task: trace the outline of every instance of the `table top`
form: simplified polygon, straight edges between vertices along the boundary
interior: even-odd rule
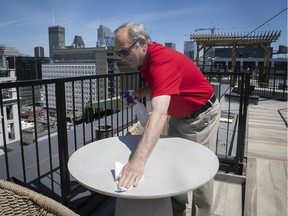
[[[96,141],[79,149],[71,155],[68,164],[68,168],[70,173],[79,183],[88,188],[99,193],[114,197],[130,199],[152,199],[168,197],[184,193],[197,188],[206,183],[214,177],[219,167],[218,159],[212,151],[201,145],[185,139],[173,137],[161,137],[155,147],[146,164],[145,169],[144,177],[138,186],[125,192],[115,192],[116,188],[116,184],[114,180],[114,163],[117,161],[124,164],[127,163],[136,149],[141,136],[137,135],[125,136],[113,137]]]

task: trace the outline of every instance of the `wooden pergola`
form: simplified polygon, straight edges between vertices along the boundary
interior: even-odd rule
[[[281,31],[271,31],[267,32],[262,32],[259,34],[247,35],[241,34],[242,35],[232,34],[191,34],[190,39],[195,41],[197,45],[196,63],[199,67],[199,54],[202,49],[203,51],[203,64],[205,61],[205,56],[208,51],[213,47],[220,46],[227,46],[232,47],[232,57],[231,72],[235,72],[236,64],[236,50],[238,46],[255,46],[263,48],[265,53],[264,62],[264,68],[268,69],[270,60],[270,49],[271,43],[276,41],[280,36]]]

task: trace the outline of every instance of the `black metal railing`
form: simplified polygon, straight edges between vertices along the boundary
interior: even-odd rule
[[[270,68],[260,67],[262,68],[257,68],[253,70],[249,70],[251,77],[251,84],[254,88],[254,94],[255,94],[263,98],[286,100],[287,100],[287,67],[278,67]]]
[[[206,72],[205,75],[214,88],[215,93],[219,98],[221,105],[221,119],[218,132],[216,152],[220,163],[220,170],[227,172],[232,172],[241,176],[245,157],[244,153],[246,141],[245,139],[247,127],[247,110],[249,102],[249,95],[250,75],[246,72],[236,72],[232,74],[225,72]]]
[[[80,147],[97,139],[95,126],[108,125],[112,126],[113,134],[120,135],[125,135],[125,130],[135,122],[135,118],[131,109],[123,109],[122,100],[123,91],[130,89],[137,89],[143,85],[143,81],[138,73],[122,73],[118,74],[113,74],[56,79],[12,82],[1,83],[0,86],[1,93],[9,91],[14,93],[14,98],[6,99],[0,93],[1,131],[1,142],[0,146],[4,153],[0,157],[0,179],[10,179],[13,177],[26,184],[30,184],[41,191],[49,193],[53,197],[61,197],[61,199],[68,197],[70,189],[69,184],[70,178],[67,169],[67,164],[69,156]],[[30,87],[30,93],[32,104],[24,106],[19,93],[26,87]],[[39,103],[36,99],[35,89],[42,89],[43,98],[44,107],[41,108],[45,115],[38,115]],[[23,128],[24,117],[27,122],[33,122],[34,124],[31,128],[27,129]],[[14,110],[14,118],[9,118],[8,110]],[[66,116],[69,110],[70,117]],[[25,111],[25,107],[28,113],[23,114]],[[39,136],[44,133],[44,137]],[[51,181],[48,183],[43,181]]]
[[[288,86],[287,73],[288,73],[287,64],[282,65],[273,67],[243,67],[235,68],[235,72],[246,72],[250,74],[250,94],[253,94],[263,98],[282,100],[287,101],[287,90]],[[202,66],[204,73],[211,72],[216,72],[229,73],[232,71],[230,66],[208,65]]]
[[[0,93],[12,92],[15,96],[14,101],[8,100],[0,95],[0,110],[2,115],[0,133],[3,152],[0,156],[0,179],[7,179],[15,178],[24,184],[32,186],[43,193],[64,203],[69,202],[75,183],[70,177],[67,167],[69,156],[79,148],[98,139],[97,132],[107,136],[108,131],[96,131],[102,126],[111,126],[113,135],[118,136],[127,134],[129,127],[137,120],[132,109],[124,109],[121,99],[124,91],[131,89],[137,89],[144,85],[144,81],[139,73],[124,73],[55,79],[0,83]],[[249,99],[250,73],[245,72],[233,73],[208,72],[204,74],[213,86],[222,106],[222,118],[218,134],[217,149],[217,155],[221,164],[220,169],[226,172],[231,172],[242,175],[242,168],[245,158],[244,152],[246,143],[247,115],[247,110]],[[18,97],[23,87],[30,87],[32,99],[28,114],[24,112],[23,98]],[[30,130],[22,128],[24,116],[26,120],[35,123]],[[7,113],[10,109],[15,111],[17,119],[7,119]],[[42,90],[43,101],[39,102],[36,96],[37,89]],[[40,107],[45,115],[41,117],[38,105],[44,104]]]

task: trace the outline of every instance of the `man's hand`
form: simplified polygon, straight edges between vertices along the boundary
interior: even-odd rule
[[[118,182],[118,186],[121,187],[128,189],[132,186],[135,187],[138,185],[141,179],[144,174],[145,164],[139,160],[133,160],[133,159],[125,165],[122,170],[120,174],[121,177],[120,178]]]
[[[143,98],[144,97],[150,97],[151,95],[151,91],[149,87],[147,86],[146,86],[142,88],[133,92],[133,95],[137,97],[139,100]]]

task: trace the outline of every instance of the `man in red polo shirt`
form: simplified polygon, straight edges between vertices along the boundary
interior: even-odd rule
[[[130,66],[138,69],[144,77],[148,85],[134,93],[139,98],[146,96],[151,97],[152,109],[150,116],[145,127],[144,133],[133,157],[123,168],[118,184],[121,187],[129,188],[133,185],[135,188],[144,174],[144,167],[158,140],[163,129],[168,116],[170,116],[169,124],[168,135],[182,137],[200,143],[215,152],[216,148],[216,139],[220,116],[220,104],[214,95],[213,88],[193,62],[184,55],[176,51],[151,41],[150,37],[142,24],[127,23],[122,25],[115,30],[115,53],[120,56],[122,60]],[[193,192],[193,197],[197,211],[197,215],[211,215],[213,194],[213,180]],[[184,210],[188,201],[186,193],[172,198],[174,215],[181,215]]]

